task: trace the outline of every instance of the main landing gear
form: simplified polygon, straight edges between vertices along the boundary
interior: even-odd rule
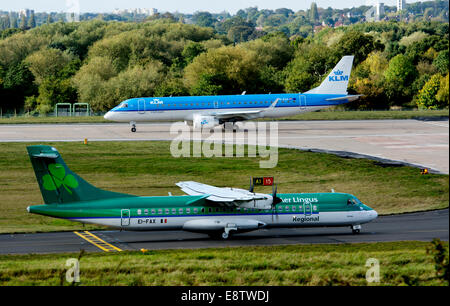
[[[134,121],[130,122],[131,128],[131,132],[134,132],[132,133],[136,132],[136,122],[132,122]]]
[[[351,225],[352,233],[355,234],[359,234],[361,229],[361,225],[353,225],[352,227]]]

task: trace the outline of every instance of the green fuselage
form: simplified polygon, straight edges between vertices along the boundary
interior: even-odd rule
[[[87,223],[92,223],[130,230],[151,230],[182,229],[185,222],[190,220],[209,219],[231,220],[244,219],[250,219],[262,222],[268,227],[326,226],[347,226],[369,222],[373,219],[376,213],[373,209],[363,204],[355,197],[349,194],[339,193],[301,193],[297,194],[279,194],[278,197],[283,201],[271,209],[241,208],[233,206],[227,207],[209,203],[204,196],[164,196],[116,198],[73,203],[30,206],[28,212]]]

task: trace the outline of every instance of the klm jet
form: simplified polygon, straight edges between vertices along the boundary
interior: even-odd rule
[[[221,188],[190,181],[176,183],[187,196],[139,196],[102,190],[91,185],[69,169],[56,149],[48,145],[27,146],[28,152],[45,204],[29,206],[27,210],[31,213],[85,223],[103,225],[118,229],[136,231],[179,230],[202,233],[227,240],[231,234],[246,232],[266,228],[289,227],[318,227],[323,226],[350,227],[355,235],[359,233],[362,225],[377,218],[377,212],[363,203],[355,196],[345,193],[297,193],[277,194],[276,187],[271,194],[255,193],[252,186],[249,190],[234,188]]]
[[[235,122],[261,118],[273,118],[289,116],[301,113],[314,111],[356,100],[360,95],[348,95],[347,88],[354,56],[344,56],[334,68],[324,81],[317,87],[304,93],[286,94],[236,95],[209,96],[172,97],[133,98],[122,102],[104,115],[105,119],[118,122],[129,122],[131,126],[131,131],[136,133],[136,123],[141,122],[174,120],[183,121],[197,129],[210,129],[229,122],[234,126]]]

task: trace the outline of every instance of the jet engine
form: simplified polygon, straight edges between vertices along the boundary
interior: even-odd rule
[[[209,129],[213,128],[216,126],[220,125],[219,120],[214,117],[215,116],[199,115],[194,115],[193,118],[193,125],[194,129],[199,129],[204,128]]]

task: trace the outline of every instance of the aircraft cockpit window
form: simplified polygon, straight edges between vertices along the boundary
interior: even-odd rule
[[[123,103],[119,105],[119,108],[128,108],[128,103]]]
[[[356,200],[354,199],[348,199],[347,204],[350,205],[357,205],[358,204]]]

